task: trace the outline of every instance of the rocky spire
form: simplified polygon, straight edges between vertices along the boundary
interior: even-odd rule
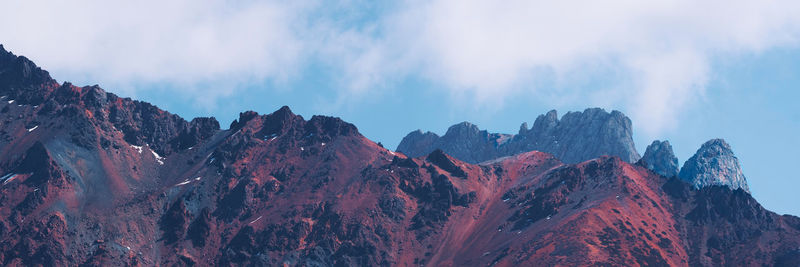
[[[674,155],[672,147],[668,141],[663,141],[655,140],[647,148],[643,156],[639,161],[638,164],[664,177],[672,177],[677,176],[679,171],[678,160]]]
[[[556,110],[552,110],[544,114],[538,116],[533,125],[531,132],[538,132],[542,133],[550,131],[557,126],[559,122],[557,112]]]
[[[723,139],[712,139],[703,144],[692,157],[685,162],[679,173],[680,178],[690,183],[696,188],[700,188],[708,186],[717,185],[727,186],[732,189],[736,189],[740,188],[748,192],[749,190],[746,179],[742,172],[740,165],[731,148]]]

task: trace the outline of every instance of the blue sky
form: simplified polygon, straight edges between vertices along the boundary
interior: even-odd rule
[[[315,114],[338,116],[357,125],[364,135],[393,149],[404,135],[417,128],[442,133],[452,124],[468,120],[491,132],[516,133],[522,121],[530,124],[538,115],[555,108],[561,113],[597,106],[622,111],[633,119],[635,137],[640,154],[653,139],[670,140],[682,164],[707,139],[719,137],[726,139],[739,157],[752,192],[764,206],[779,213],[800,214],[800,197],[793,191],[800,187],[800,181],[791,166],[799,160],[800,109],[796,103],[800,89],[800,3],[789,1],[620,1],[509,1],[499,5],[494,1],[455,1],[445,0],[385,2],[357,1],[171,1],[167,4],[152,0],[121,4],[92,0],[83,0],[78,5],[73,1],[22,1],[6,3],[12,12],[0,18],[0,40],[10,51],[30,57],[59,80],[82,84],[99,84],[108,91],[146,101],[185,117],[216,116],[225,128],[244,109],[267,114],[286,104],[305,118]]]

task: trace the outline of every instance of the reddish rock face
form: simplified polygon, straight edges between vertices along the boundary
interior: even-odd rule
[[[118,97],[97,87],[76,87],[69,84],[57,85],[42,70],[0,50],[0,96],[0,124],[0,261],[5,265],[181,265],[266,266],[285,265],[388,266],[397,265],[466,266],[583,265],[797,265],[800,259],[800,218],[766,212],[747,192],[712,186],[697,190],[679,179],[667,179],[611,156],[565,165],[549,154],[532,151],[476,165],[464,163],[438,150],[415,159],[389,151],[362,136],[355,126],[333,117],[315,116],[307,120],[285,107],[269,115],[245,112],[224,131],[213,118],[195,119],[189,122],[149,104]],[[43,88],[42,99],[16,103],[30,90]],[[10,78],[6,73],[29,73]]]

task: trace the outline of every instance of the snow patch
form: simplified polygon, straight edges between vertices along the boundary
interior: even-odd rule
[[[12,176],[13,175],[15,174],[13,173],[9,173],[5,175],[1,177],[0,176],[0,180],[4,180]]]
[[[18,174],[10,173],[2,177],[0,177],[0,180],[3,180],[3,185],[4,185],[12,181],[17,175]]]
[[[193,181],[200,181],[202,177],[200,176],[197,177],[193,179],[187,179],[182,182],[175,185],[175,187],[185,185],[191,183]]]
[[[9,99],[8,104],[12,104],[15,100],[10,100]]]
[[[259,216],[259,217],[249,223],[250,224],[254,223],[261,219],[263,216]]]
[[[31,132],[39,127],[37,126],[39,125],[35,126],[29,129],[26,130],[29,132]]]
[[[143,147],[141,146],[129,145],[133,148],[137,150],[140,155],[143,151]]]
[[[323,143],[321,143],[321,146],[325,146],[326,145],[323,141]]]
[[[265,136],[263,140],[266,141],[271,141],[277,138],[277,134],[275,133],[273,134],[271,134],[267,136]]]
[[[158,163],[161,165],[164,165],[164,163],[163,161],[165,158],[161,156],[151,149],[152,150],[150,150],[153,155]]]
[[[302,147],[299,149],[302,151],[304,151],[304,148]]]

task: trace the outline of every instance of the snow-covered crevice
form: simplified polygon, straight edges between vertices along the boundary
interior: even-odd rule
[[[143,148],[142,146],[130,145],[132,148],[136,149],[139,154],[141,154],[143,152]]]
[[[31,132],[39,127],[37,126],[39,125],[35,126],[26,130],[29,132]]]
[[[1,180],[3,185],[4,185],[14,180],[14,179],[17,175],[18,174],[10,173],[5,175],[1,177],[0,178],[0,182]]]
[[[150,150],[152,154],[155,158],[157,162],[161,165],[164,165],[164,161],[162,161],[166,158],[160,156],[159,154],[151,149],[152,150]]]
[[[193,179],[187,179],[182,182],[175,185],[175,187],[185,185],[191,183],[193,181],[200,181],[202,177],[200,176],[197,177]]]
[[[247,224],[252,224],[260,220],[263,216],[259,216],[259,217]]]
[[[263,140],[266,141],[271,141],[277,138],[277,134],[271,134],[267,136],[265,136]]]

